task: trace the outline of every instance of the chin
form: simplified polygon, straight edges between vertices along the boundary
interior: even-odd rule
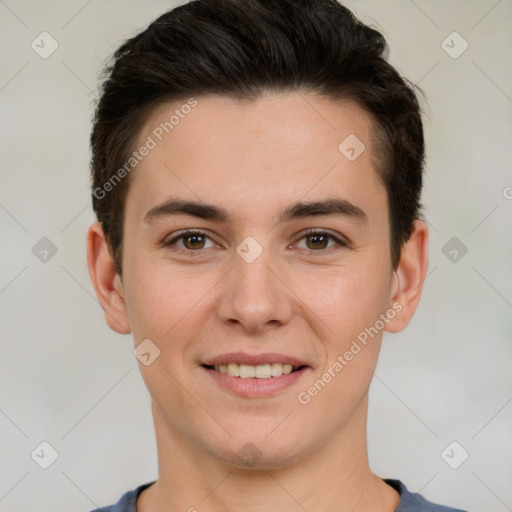
[[[265,439],[260,436],[252,441],[247,437],[230,440],[230,446],[219,453],[218,446],[211,446],[212,454],[226,464],[237,469],[257,471],[258,470],[274,470],[289,466],[305,457],[306,448],[300,446],[300,440],[289,438],[285,441],[277,436],[274,440]]]

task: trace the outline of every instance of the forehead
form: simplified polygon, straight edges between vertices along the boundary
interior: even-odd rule
[[[373,121],[369,114],[352,102],[331,100],[310,93],[271,94],[248,102],[219,96],[206,96],[161,104],[151,114],[140,132],[135,148],[152,147],[132,171],[126,209],[138,209],[137,217],[143,214],[143,210],[171,195],[221,204],[227,209],[234,209],[242,217],[263,216],[264,211],[285,206],[300,199],[317,200],[333,195],[345,197],[353,202],[365,204],[368,211],[386,208],[386,193],[375,169],[375,159],[370,137]]]

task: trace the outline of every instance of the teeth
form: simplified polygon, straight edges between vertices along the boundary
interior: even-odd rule
[[[240,369],[239,365],[234,363],[231,363],[227,365],[227,372],[229,376],[238,377],[240,376]]]
[[[255,366],[233,363],[226,364],[228,365],[222,364],[214,366],[215,371],[222,373],[227,373],[229,376],[243,378],[258,378],[262,379],[274,377],[278,377],[291,373],[294,367],[290,364],[283,364],[279,363],[265,364]]]
[[[270,378],[272,375],[271,369],[271,365],[269,364],[265,364],[263,365],[259,365],[255,367],[255,377],[258,378]]]
[[[283,365],[278,363],[273,363],[275,364],[271,364],[271,373],[272,377],[279,377],[282,375],[283,371]]]
[[[292,372],[293,368],[294,367],[290,364],[284,364],[286,365],[282,365],[282,373],[284,374],[288,374]]]
[[[256,368],[253,366],[244,365],[240,365],[239,368],[239,374],[240,378],[254,378],[256,373]]]

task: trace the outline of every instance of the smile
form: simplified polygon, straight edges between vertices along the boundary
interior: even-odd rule
[[[267,363],[255,365],[252,365],[233,363],[227,364],[205,365],[203,366],[210,370],[233,377],[244,379],[254,378],[259,379],[264,379],[277,378],[291,373],[301,369],[304,366],[294,366],[290,364],[276,363]]]

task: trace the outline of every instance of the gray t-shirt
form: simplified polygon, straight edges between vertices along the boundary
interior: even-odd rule
[[[461,510],[436,504],[428,501],[419,494],[409,492],[403,483],[397,480],[385,479],[385,482],[396,490],[400,495],[400,500],[397,508],[394,512],[466,512]],[[154,482],[139,486],[137,489],[125,493],[115,505],[104,507],[97,509],[91,512],[136,512],[136,501],[142,491],[154,483]]]

